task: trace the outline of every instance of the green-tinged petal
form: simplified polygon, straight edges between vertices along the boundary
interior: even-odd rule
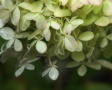
[[[17,7],[16,7],[13,13],[12,19],[12,23],[15,25],[17,25],[19,23],[20,17],[20,9]]]
[[[94,38],[94,33],[90,31],[86,31],[86,32],[81,33],[78,38],[80,39],[78,40],[87,41],[88,41]]]
[[[62,17],[71,16],[71,11],[68,9],[63,9],[57,8],[54,12],[54,16],[57,17]]]
[[[112,7],[112,1],[110,0],[105,0],[103,4],[103,13],[108,16],[111,16],[112,14],[112,9],[111,11]]]
[[[97,15],[93,14],[89,14],[89,16],[88,14],[86,18],[84,18],[84,24],[83,22],[82,26],[87,26],[93,24],[91,23],[95,23],[93,22],[99,17]]]
[[[48,74],[51,69],[51,67],[49,68],[42,73],[42,77],[43,77]]]
[[[82,51],[83,47],[83,46],[82,42],[78,40],[77,42],[78,46],[76,49],[77,53],[78,52]]]
[[[103,16],[101,17],[95,21],[95,24],[99,26],[107,26],[110,22],[109,17]]]
[[[16,39],[14,43],[14,47],[15,51],[20,52],[23,48],[22,42],[20,40]]]
[[[49,77],[53,80],[56,80],[58,78],[59,74],[58,70],[56,68],[52,67],[49,73]]]
[[[107,39],[112,40],[112,32],[111,34],[107,35]]]
[[[66,35],[64,40],[65,46],[66,49],[71,52],[74,52],[78,46],[76,41],[74,37],[70,35]]]
[[[47,8],[44,8],[44,10],[42,12],[43,15],[46,16],[52,16],[54,13]]]
[[[93,5],[97,5],[95,6],[100,5],[101,5],[103,0],[88,0],[89,3]]]
[[[75,4],[71,6],[73,7],[70,8],[72,12],[75,12],[77,9],[82,7],[84,5],[79,1],[81,0],[77,0]]]
[[[27,30],[27,29],[30,25],[30,21],[25,19],[23,16],[20,21],[20,29],[23,31]]]
[[[20,7],[27,10],[31,11],[33,8],[33,6],[28,2],[23,2],[19,4],[19,8]]]
[[[33,3],[32,6],[33,7],[31,11],[32,12],[40,12],[41,11],[43,7],[43,3],[41,1],[37,1]]]
[[[29,34],[28,32],[24,32],[20,34],[17,34],[16,37],[18,38],[26,38],[30,35]]]
[[[8,40],[12,39],[15,35],[14,31],[10,28],[8,27],[4,27],[0,29],[0,35],[3,39]]]
[[[88,0],[80,0],[80,2],[84,5],[88,5],[89,4]]]
[[[73,52],[71,56],[73,60],[80,62],[78,61],[83,61],[85,58],[85,56],[83,52]]]
[[[36,50],[40,53],[42,54],[46,52],[47,51],[47,47],[46,43],[42,41],[38,41],[36,44]]]
[[[12,10],[14,6],[12,0],[1,0],[1,2],[4,8],[11,10]]]
[[[27,70],[34,70],[35,68],[35,66],[31,64],[26,64],[25,67]]]
[[[81,65],[78,69],[77,71],[79,76],[84,76],[86,74],[87,70],[86,66],[85,65]]]
[[[11,39],[7,42],[6,47],[6,48],[10,48],[14,42],[14,39]]]
[[[36,35],[40,34],[40,30],[36,29],[38,30],[36,30],[28,36],[28,40],[30,40],[36,37]]]
[[[105,38],[103,38],[100,43],[100,47],[103,48],[107,46],[108,44],[108,40]]]
[[[52,20],[51,23],[51,27],[57,30],[60,29],[60,24],[56,21]]]
[[[61,1],[63,6],[65,6],[69,0],[59,0]]]
[[[47,34],[44,36],[47,42],[48,41],[49,41],[51,37],[51,34],[50,29]]]
[[[85,65],[91,68],[96,70],[100,70],[101,69],[101,65],[97,62],[95,61],[91,63],[87,62],[85,62]]]
[[[42,29],[48,28],[47,27],[47,22],[46,18],[42,15],[38,15],[38,17],[36,19],[36,27],[41,30]]]
[[[71,68],[79,66],[81,63],[79,62],[73,62],[75,61],[67,63],[66,67]]]
[[[21,66],[15,73],[16,78],[17,77],[21,75],[25,68],[25,66]]]
[[[97,62],[99,62],[103,67],[107,68],[112,69],[112,63],[106,60],[97,60]]]
[[[28,14],[24,15],[24,18],[27,20],[34,20],[35,21],[39,14],[37,13],[26,13]]]

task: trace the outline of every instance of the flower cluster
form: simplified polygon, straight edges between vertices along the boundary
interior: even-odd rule
[[[49,77],[53,80],[57,79],[59,75],[58,66],[55,65],[58,60],[58,62],[62,59],[64,60],[71,59],[71,61],[68,61],[66,67],[75,67],[80,65],[80,66],[77,71],[80,76],[84,76],[86,74],[87,70],[86,66],[92,68],[96,70],[100,70],[102,66],[106,67],[107,68],[112,69],[112,63],[106,60],[97,59],[102,52],[105,58],[110,58],[112,55],[112,4],[112,0],[0,0],[0,36],[6,41],[1,48],[1,62],[5,62],[9,56],[17,57],[18,61],[17,69],[15,73],[15,76],[19,76],[23,71],[25,68],[29,70],[33,70],[34,66],[30,63],[40,59],[44,56],[48,63],[49,68],[42,73],[42,76],[44,76],[48,73],[49,73]]]

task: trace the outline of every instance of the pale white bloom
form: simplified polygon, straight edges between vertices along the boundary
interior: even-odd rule
[[[57,68],[56,64],[55,66],[56,62],[52,62],[54,63],[50,63],[50,67],[42,73],[42,77],[43,77],[48,74],[50,78],[50,79],[55,80],[57,79],[59,75],[59,70],[58,72]]]
[[[6,43],[6,48],[10,48],[14,43],[14,49],[19,52],[20,51],[21,51],[23,47],[22,42],[18,39],[23,38],[25,38],[30,34],[26,32],[19,34],[19,35],[15,33],[12,29],[8,27],[3,27],[5,28],[1,28],[0,31],[0,35],[3,39],[8,40],[7,45]]]

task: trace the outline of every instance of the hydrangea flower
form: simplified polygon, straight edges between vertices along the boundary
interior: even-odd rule
[[[41,76],[44,76],[48,74],[51,79],[56,81],[59,75],[59,72],[57,68],[58,66],[55,65],[54,59],[56,59],[60,64],[60,59],[65,60],[70,60],[67,62],[67,67],[74,67],[78,66],[80,67],[76,70],[80,76],[84,76],[85,75],[87,71],[87,66],[96,70],[100,70],[102,66],[107,68],[112,69],[112,64],[108,60],[104,60],[100,59],[99,58],[100,53],[103,53],[104,57],[108,58],[112,56],[112,12],[112,1],[110,0],[36,0],[0,0],[0,37],[1,37],[7,42],[2,45],[0,55],[3,60],[5,56],[5,61],[1,60],[1,62],[5,62],[8,57],[6,56],[12,49],[16,58],[17,57],[19,63],[17,67],[18,67],[16,71],[15,76],[18,76],[25,70],[23,69],[34,70],[34,66],[30,63],[37,60],[38,58],[45,57],[45,60],[50,64],[48,69],[43,72]]]

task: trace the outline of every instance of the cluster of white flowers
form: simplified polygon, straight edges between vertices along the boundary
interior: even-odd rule
[[[19,76],[24,70],[25,68],[29,70],[33,70],[34,66],[30,63],[39,59],[44,55],[45,55],[50,64],[50,67],[42,73],[42,77],[49,73],[49,77],[53,80],[55,80],[58,78],[59,74],[56,64],[54,61],[55,58],[62,59],[66,59],[71,57],[74,61],[72,62],[67,63],[67,67],[75,67],[81,65],[78,69],[78,74],[81,76],[85,75],[85,74],[87,70],[86,66],[90,67],[97,70],[100,70],[102,65],[103,66],[112,69],[112,64],[109,62],[105,60],[97,60],[99,53],[103,51],[106,58],[108,58],[112,56],[112,29],[111,31],[112,25],[112,9],[111,11],[112,5],[112,0],[0,0],[0,36],[7,42],[0,48],[2,49],[0,54],[2,55],[10,48],[14,48],[14,49],[17,53],[21,53],[24,49],[28,48],[24,56],[28,54],[32,48],[34,48],[38,57],[38,59],[36,56],[30,59],[31,58],[24,58],[21,60],[19,60],[19,66],[18,64],[19,70],[18,68],[14,76]],[[51,60],[48,58],[52,58]]]

